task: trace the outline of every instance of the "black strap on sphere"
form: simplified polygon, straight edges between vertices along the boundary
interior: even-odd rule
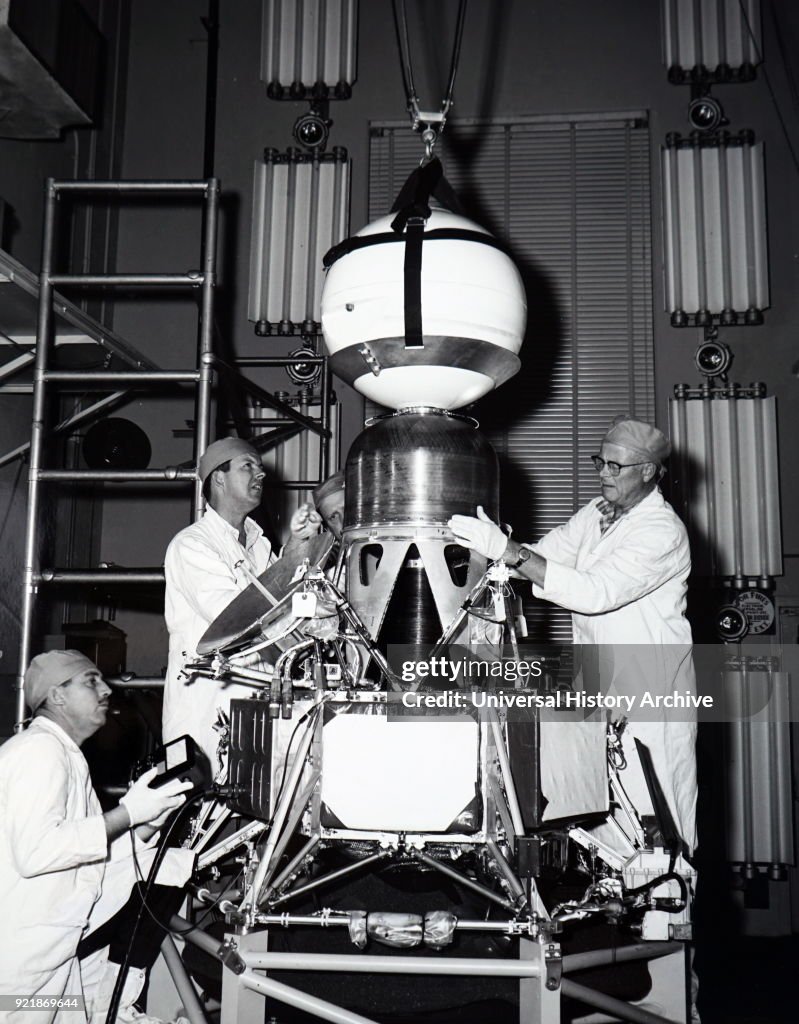
[[[426,219],[431,216],[430,199],[434,198],[442,207],[455,214],[463,216],[464,212],[456,193],[444,176],[441,162],[438,158],[434,158],[427,163],[416,168],[409,176],[395,199],[390,212],[397,214],[391,224],[392,231],[402,233],[409,217],[417,216]]]
[[[404,328],[406,348],[423,348],[423,330],[421,296],[422,255],[424,242],[444,239],[476,242],[504,250],[504,246],[491,235],[466,229],[444,228],[425,232],[425,224],[431,215],[430,199],[434,198],[440,206],[462,217],[463,211],[455,191],[444,176],[441,161],[435,158],[413,171],[402,187],[390,210],[396,215],[391,223],[391,232],[383,232],[346,239],[329,250],[322,261],[327,270],[340,258],[358,249],[379,244],[402,242],[405,246],[404,273]]]
[[[342,241],[328,251],[323,260],[324,267],[328,269],[338,260],[352,252],[375,245],[398,243],[405,243],[406,235],[398,235],[392,232],[382,232],[374,234],[349,238]],[[457,228],[442,228],[424,232],[424,242],[442,240],[456,240],[478,243],[507,253],[507,247],[502,241],[487,233]]]
[[[404,323],[405,349],[414,349],[423,348],[422,301],[421,286],[422,256],[425,222],[424,218],[414,216],[407,219],[407,225],[404,260]]]
[[[422,253],[425,222],[431,215],[430,198],[434,197],[447,208],[453,203],[460,213],[460,205],[454,192],[444,176],[440,160],[434,158],[413,171],[403,186],[390,211],[396,215],[391,225],[393,231],[399,234],[405,233],[404,288],[404,328],[406,348],[423,348],[422,299],[421,293]]]

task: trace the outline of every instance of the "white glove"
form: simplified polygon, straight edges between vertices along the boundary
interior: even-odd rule
[[[158,821],[166,812],[170,812],[184,803],[186,798],[183,794],[192,787],[192,782],[174,779],[157,788],[150,788],[149,784],[156,776],[157,768],[154,766],[133,783],[128,791],[120,800],[120,805],[124,806],[130,819],[131,827]]]
[[[503,555],[508,543],[508,538],[499,527],[486,515],[482,506],[478,506],[476,518],[468,516],[456,515],[449,520],[448,525],[458,542],[464,546],[493,561],[497,560]]]
[[[301,540],[306,540],[318,534],[322,522],[322,518],[311,503],[303,503],[293,514],[290,523],[290,532],[292,537]]]

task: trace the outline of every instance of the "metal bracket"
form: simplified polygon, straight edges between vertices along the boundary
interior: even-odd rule
[[[556,943],[551,943],[545,948],[544,957],[546,969],[546,988],[551,991],[557,990],[560,986],[562,975],[562,969],[563,965],[560,947]]]
[[[367,365],[374,376],[379,376],[382,368],[381,364],[368,344],[365,343],[358,347],[357,351]]]
[[[246,963],[238,952],[236,944],[230,940],[227,940],[218,948],[217,955],[223,965],[237,975],[243,974],[246,969]]]

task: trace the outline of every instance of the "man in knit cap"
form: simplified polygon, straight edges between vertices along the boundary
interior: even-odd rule
[[[29,727],[0,746],[0,903],[4,917],[0,933],[0,995],[72,997],[77,1001],[63,1013],[56,1006],[34,1013],[37,1021],[86,1020],[85,1014],[77,1012],[86,992],[76,954],[79,943],[99,902],[103,902],[110,914],[127,899],[134,880],[129,831],[134,828],[138,842],[149,841],[170,812],[185,801],[184,791],[192,785],[175,779],[159,788],[151,788],[155,767],[140,777],[115,807],[104,813],[90,781],[88,765],[79,747],[106,723],[110,690],[95,664],[77,650],[56,650],[34,657],[25,675],[24,694],[33,719]],[[2,1006],[0,1018],[5,1024],[21,1024],[30,1019],[31,1009]],[[146,870],[153,859],[142,859]]]
[[[218,735],[214,729],[219,709],[226,713],[233,698],[249,697],[253,691],[245,685],[194,677],[183,672],[183,665],[194,657],[199,640],[224,608],[277,558],[259,526],[248,515],[261,504],[264,473],[259,453],[248,441],[238,438],[224,438],[211,443],[199,461],[198,471],[208,506],[202,519],[178,533],[168,547],[165,558],[165,617],[169,635],[169,656],[164,694],[163,725],[164,743],[188,733],[200,744],[213,766],[217,763]],[[292,514],[289,539],[282,554],[292,553],[319,530],[322,520],[311,504],[304,504]]]
[[[599,454],[591,457],[599,476],[601,494],[533,546],[514,542],[478,508],[476,517],[454,515],[449,525],[459,542],[491,560],[502,560],[521,577],[532,582],[534,595],[571,611],[574,645],[590,645],[597,660],[602,689],[630,693],[670,694],[694,689],[690,626],[685,616],[687,581],[692,566],[686,529],[658,488],[671,443],[655,426],[626,417],[618,417],[602,438]],[[650,816],[654,811],[635,739],[647,746],[656,778],[684,849],[690,853],[696,844],[696,802],[695,721],[667,721],[665,713],[646,714],[629,724],[623,737],[629,767],[623,782],[640,813]]]

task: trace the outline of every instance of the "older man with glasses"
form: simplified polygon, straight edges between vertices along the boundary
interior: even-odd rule
[[[650,424],[619,416],[603,437],[599,453],[591,458],[599,476],[601,495],[579,510],[570,520],[530,546],[512,540],[478,508],[476,517],[455,515],[449,524],[458,542],[495,561],[501,560],[533,584],[533,595],[571,610],[574,645],[590,645],[596,656],[600,685],[628,693],[662,695],[694,689],[690,626],[685,616],[687,581],[692,566],[686,528],[657,488],[671,447],[665,436]],[[648,749],[654,774],[686,853],[692,852],[696,841],[696,800],[695,721],[668,720],[664,710],[643,713],[627,728],[624,737],[630,768],[623,781],[641,814],[655,812],[657,800],[652,801],[653,779],[646,783],[643,744]]]

